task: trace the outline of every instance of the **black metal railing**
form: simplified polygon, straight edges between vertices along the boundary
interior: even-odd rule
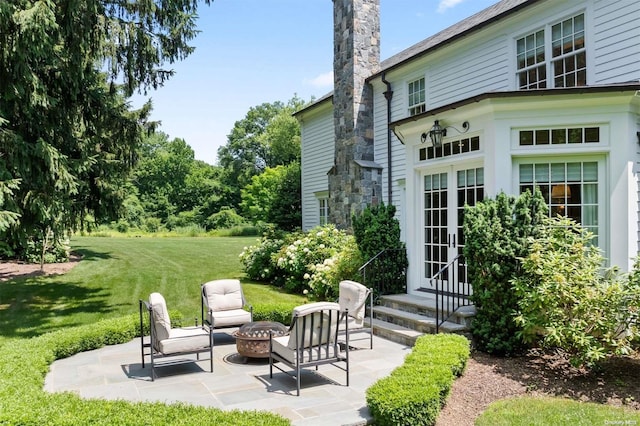
[[[359,272],[362,277],[362,283],[366,286],[373,289],[375,300],[382,295],[402,293],[406,293],[407,285],[407,277],[406,273],[408,264],[406,251],[403,247],[398,249],[386,249],[381,251],[359,268]]]
[[[458,254],[450,263],[442,267],[430,280],[432,289],[436,299],[436,333],[438,333],[440,326],[452,316],[460,307],[471,305],[470,298],[472,291],[472,286],[467,281],[466,265],[462,254]]]

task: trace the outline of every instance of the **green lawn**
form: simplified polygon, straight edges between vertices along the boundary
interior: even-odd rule
[[[615,407],[601,404],[589,403],[561,398],[541,397],[520,397],[504,399],[493,403],[487,408],[476,421],[477,426],[517,426],[540,425],[568,426],[613,425],[640,425],[640,413],[634,410],[623,407]]]
[[[206,281],[222,278],[236,278],[241,279],[247,300],[254,305],[269,303],[275,300],[300,304],[306,300],[299,296],[287,294],[266,285],[245,280],[238,255],[244,247],[255,243],[256,237],[217,237],[125,238],[75,237],[72,241],[72,249],[84,256],[82,261],[68,273],[60,276],[29,278],[0,283],[0,344],[6,338],[29,337],[66,327],[95,322],[100,319],[138,313],[138,299],[146,299],[151,292],[158,291],[164,295],[169,309],[178,311],[187,319],[200,317],[200,285]]]

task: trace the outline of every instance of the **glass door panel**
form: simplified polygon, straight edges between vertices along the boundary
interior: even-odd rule
[[[476,168],[452,167],[443,172],[425,175],[423,179],[424,191],[424,279],[423,286],[429,286],[430,279],[451,262],[457,255],[462,253],[464,245],[463,222],[465,205],[473,206],[484,198],[484,171],[482,167]],[[466,266],[461,262],[458,274],[461,280],[466,281]],[[440,278],[444,280],[448,279],[446,270]]]

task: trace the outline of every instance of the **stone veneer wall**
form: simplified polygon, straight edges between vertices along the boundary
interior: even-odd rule
[[[372,89],[364,80],[379,70],[380,48],[379,0],[334,0],[334,93],[333,97],[335,140],[335,163],[329,175],[329,209],[331,222],[343,229],[350,228],[352,215],[361,211],[369,204],[376,203],[381,191],[381,174],[378,170],[359,166],[354,160],[374,161],[373,140],[373,96]]]

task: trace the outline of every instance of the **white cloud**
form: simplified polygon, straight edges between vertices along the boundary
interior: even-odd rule
[[[311,79],[305,79],[305,83],[316,87],[323,88],[329,88],[333,87],[334,82],[333,71],[321,74]]]
[[[447,9],[452,8],[466,0],[440,0],[437,11],[439,13],[444,13]]]

